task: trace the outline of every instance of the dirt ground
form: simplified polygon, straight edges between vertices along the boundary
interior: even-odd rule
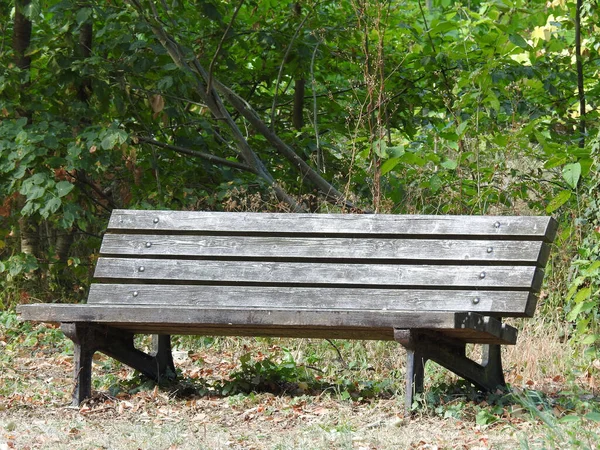
[[[173,401],[159,394],[148,393],[132,402],[128,400],[104,399],[95,406],[85,406],[80,409],[62,406],[19,406],[6,409],[0,413],[0,449],[200,449],[370,449],[407,448],[430,449],[446,448],[459,449],[518,448],[529,441],[527,434],[532,425],[524,421],[519,428],[505,423],[488,429],[455,419],[420,417],[404,420],[398,412],[400,406],[394,401],[378,401],[363,405],[325,400],[291,406],[287,400],[269,395],[262,395],[251,405],[232,405],[225,399],[203,399],[190,402]]]
[[[547,436],[552,430],[525,414],[499,420],[491,425],[478,425],[474,417],[457,419],[444,413],[420,412],[405,418],[402,395],[357,401],[327,392],[294,396],[266,393],[226,396],[196,395],[150,387],[133,393],[121,391],[111,396],[107,390],[95,391],[94,397],[79,407],[70,406],[72,359],[67,353],[54,351],[42,347],[32,353],[18,352],[2,370],[0,380],[7,395],[0,397],[0,450],[19,449],[236,449],[479,449],[549,448],[548,442],[556,442],[557,436]],[[125,380],[133,376],[129,368],[115,366],[108,357],[99,356],[94,364],[95,376],[105,379]],[[203,354],[204,367],[211,367],[210,372],[229,370],[228,363],[220,354]],[[195,365],[185,361],[178,361],[185,377],[192,379],[203,375]],[[596,442],[585,447],[596,448]]]

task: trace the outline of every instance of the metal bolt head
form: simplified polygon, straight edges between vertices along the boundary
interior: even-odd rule
[[[134,296],[132,297],[137,297],[139,295],[138,291],[134,291],[132,295]]]
[[[156,224],[159,222],[159,218],[157,217],[153,219],[153,223]]]
[[[480,302],[480,298],[479,297],[475,297],[474,299],[473,297],[472,303],[474,304],[478,304]]]
[[[493,251],[493,247],[488,247],[487,249],[487,253],[492,253]]]
[[[501,224],[498,220],[496,223],[495,221],[494,227],[496,228],[500,228]]]
[[[486,277],[486,273],[487,272],[483,271],[479,274],[479,278],[482,279],[484,279]]]
[[[150,248],[152,245],[152,243],[150,242],[146,242],[145,245],[146,248]]]
[[[138,272],[143,272],[145,271],[145,267],[144,266],[140,266],[138,270],[140,271]]]

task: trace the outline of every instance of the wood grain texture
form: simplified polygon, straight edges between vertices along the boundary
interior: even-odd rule
[[[215,212],[114,210],[111,217],[108,228],[109,232],[123,230],[148,232],[146,231],[225,233],[285,235],[292,234],[312,234],[330,236],[340,235],[375,236],[460,236],[464,238],[471,236],[498,238],[509,238],[517,236],[521,239],[552,241],[556,228],[555,221],[549,217],[518,216],[459,216],[389,215],[319,214],[235,213]]]
[[[312,309],[338,309],[416,311],[471,311],[486,315],[505,316],[527,316],[526,309],[533,295],[526,291],[427,290],[411,289],[378,289],[293,287],[192,285],[106,284],[94,283],[90,288],[88,304],[116,304],[127,305],[142,304],[153,305],[190,306],[201,308],[220,306],[225,307],[262,308],[275,305],[279,308]]]
[[[349,311],[345,310],[316,311],[298,310],[283,310],[275,308],[248,311],[235,308],[224,308],[158,307],[139,305],[132,306],[35,304],[22,306],[17,309],[23,320],[39,320],[64,323],[85,322],[108,324],[126,329],[142,325],[153,332],[163,332],[167,329],[176,330],[208,329],[213,328],[221,330],[231,327],[232,331],[231,335],[237,335],[234,328],[253,329],[260,335],[262,329],[280,329],[294,328],[301,334],[302,329],[311,330],[342,329],[368,333],[369,329],[403,328],[410,329],[463,330],[464,334],[475,340],[478,334],[484,335],[487,343],[491,337],[500,340],[509,338],[509,327],[492,318],[486,318],[473,313],[435,312]],[[516,329],[514,335],[516,341]]]
[[[531,266],[457,266],[369,264],[321,263],[195,260],[169,260],[115,258],[105,257],[98,260],[95,277],[101,280],[137,280],[183,282],[242,283],[357,286],[422,286],[431,287],[440,286],[484,288],[513,288],[530,289],[537,269]]]
[[[299,260],[379,260],[392,261],[403,260],[426,261],[455,261],[459,263],[474,262],[537,264],[546,245],[539,241],[452,240],[444,239],[396,239],[374,238],[332,238],[277,236],[234,236],[127,234],[107,234],[104,238],[100,254],[118,256],[154,256],[187,257],[249,258]]]

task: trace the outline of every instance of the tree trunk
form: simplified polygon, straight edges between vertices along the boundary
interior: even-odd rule
[[[27,50],[30,46],[32,30],[32,23],[23,13],[26,7],[30,4],[30,0],[15,0],[15,7],[13,37],[13,43],[14,61],[16,66],[23,71],[29,71],[31,63],[31,57],[27,55]],[[38,258],[39,252],[39,225],[30,217],[23,216],[18,220],[19,225],[21,248],[21,252]],[[23,84],[20,94],[20,104],[25,105],[28,103],[26,98],[27,92],[27,88],[31,83],[27,82]],[[32,112],[20,107],[17,111],[19,116],[26,117],[30,123]],[[20,210],[24,206],[25,200],[21,195],[17,202]]]
[[[78,45],[76,49],[76,56],[82,60],[91,56],[93,37],[93,25],[91,21],[87,21],[81,25]],[[77,90],[78,99],[83,102],[88,103],[92,91],[91,80],[88,76],[80,80]]]
[[[292,123],[296,130],[300,131],[304,125],[303,112],[304,104],[305,82],[305,78],[295,80],[294,102],[293,106]]]
[[[30,20],[23,14],[24,9],[30,4],[30,0],[15,0],[15,10],[13,36],[13,47],[15,63],[21,70],[28,70],[31,63],[31,57],[26,55],[31,40],[32,24]]]

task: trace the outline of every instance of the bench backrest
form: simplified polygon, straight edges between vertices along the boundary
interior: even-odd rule
[[[469,311],[498,316],[529,316],[533,314],[551,242],[556,230],[556,222],[550,217],[430,216],[192,212],[114,210],[103,242],[88,303],[206,306],[227,308],[276,307],[284,308],[421,311]]]

